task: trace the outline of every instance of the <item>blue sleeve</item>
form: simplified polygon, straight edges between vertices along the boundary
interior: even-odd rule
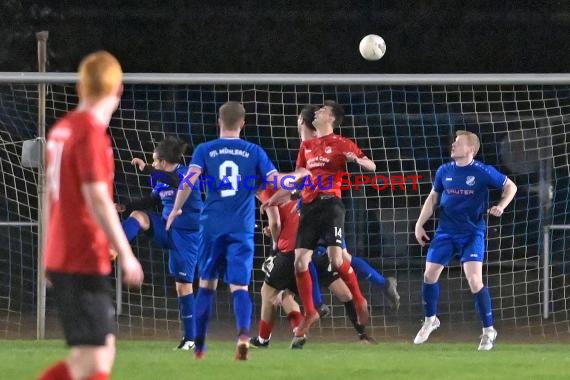
[[[206,153],[205,151],[204,144],[199,144],[194,152],[192,156],[192,159],[189,166],[195,166],[199,167],[204,173],[205,165]]]
[[[444,191],[443,183],[443,179],[442,178],[444,175],[443,171],[444,171],[443,166],[440,166],[436,172],[433,184],[433,187],[434,191],[440,194]]]
[[[485,166],[485,171],[487,175],[488,186],[495,188],[497,188],[502,189],[505,184],[507,180],[507,176],[506,176],[498,171],[497,169],[492,166],[488,165]]]
[[[257,169],[259,174],[263,177],[265,177],[273,172],[277,171],[274,165],[270,160],[266,153],[262,148],[258,146],[258,162]]]

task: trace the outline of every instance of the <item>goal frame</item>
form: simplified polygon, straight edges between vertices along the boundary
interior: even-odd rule
[[[500,74],[277,74],[251,74],[207,73],[203,74],[181,73],[124,73],[124,84],[200,85],[387,85],[411,85],[415,86],[432,85],[530,85],[570,85],[570,73]],[[45,148],[45,124],[46,86],[50,84],[75,84],[78,79],[78,73],[16,72],[0,72],[0,84],[39,84],[38,139],[41,153]],[[543,287],[543,297],[542,301],[543,318],[548,319],[549,315],[550,252],[549,241],[551,230],[570,229],[570,225],[544,225],[543,230],[543,255],[542,259]],[[46,281],[43,270],[38,270],[37,279],[37,339],[45,339],[45,313]],[[42,268],[44,244],[46,232],[44,227],[47,220],[47,213],[40,211],[37,222],[33,223],[38,229],[38,268]],[[38,210],[44,210],[44,161],[38,167]],[[45,70],[45,51],[42,52],[40,37],[38,32],[38,59],[40,71]],[[120,314],[122,288],[120,282],[120,271],[117,275],[117,310]],[[21,223],[2,222],[1,225],[12,225]],[[45,159],[42,153],[40,157]]]

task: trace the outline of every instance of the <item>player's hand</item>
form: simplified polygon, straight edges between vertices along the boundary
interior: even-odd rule
[[[488,213],[494,216],[499,217],[503,214],[504,210],[504,208],[500,206],[496,205],[497,206],[494,206],[489,209],[488,208]]]
[[[420,246],[425,247],[426,243],[430,241],[430,239],[425,230],[422,226],[416,225],[415,228],[415,235],[416,239],[420,245]]]
[[[111,248],[109,252],[110,261],[115,261],[118,255],[117,251],[115,249]]]
[[[297,168],[294,172],[296,177],[300,179],[304,178],[308,176],[310,177],[312,175],[310,171],[308,169],[301,167],[302,168]]]
[[[169,215],[166,224],[166,230],[169,230],[172,224],[177,217],[182,214],[182,210],[181,209],[175,210],[173,209]]]
[[[269,226],[265,226],[262,230],[263,234],[267,237],[271,237],[271,230]]]
[[[138,167],[139,171],[143,171],[146,165],[146,164],[142,159],[138,158],[134,158],[133,160],[132,158],[131,164]]]
[[[348,162],[357,162],[358,158],[355,153],[351,152],[344,152],[344,154]]]
[[[117,211],[117,212],[122,213],[127,210],[125,205],[116,203],[115,206],[115,207]]]
[[[142,284],[144,278],[144,274],[141,266],[138,260],[135,257],[131,250],[118,255],[119,263],[121,267],[123,276],[123,281],[127,286],[132,287],[139,288]]]

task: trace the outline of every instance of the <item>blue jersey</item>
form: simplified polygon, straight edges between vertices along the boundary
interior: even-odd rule
[[[508,178],[493,167],[475,160],[467,166],[457,166],[455,162],[447,163],[439,167],[436,173],[433,188],[440,196],[440,202],[439,206],[440,212],[437,232],[441,232],[453,234],[460,233],[485,232],[486,225],[484,216],[488,207],[488,188],[503,188]]]
[[[161,175],[162,172],[153,172],[159,174],[151,174],[151,180],[153,184],[152,196],[160,199],[163,207],[162,212],[162,217],[166,220],[173,208],[178,187],[188,170],[186,166],[178,164],[175,171],[178,177],[178,181],[174,181],[165,175]],[[187,201],[182,208],[182,214],[175,219],[173,227],[183,229],[198,229],[200,225],[199,219],[203,206],[200,191],[193,191]]]
[[[263,149],[257,145],[238,138],[220,138],[215,140],[201,144],[195,150],[190,166],[199,167],[202,171],[202,178],[206,193],[205,205],[201,220],[205,228],[215,228],[219,233],[230,232],[244,232],[253,233],[255,222],[255,192],[257,188],[256,180],[265,179],[267,175],[277,171]]]

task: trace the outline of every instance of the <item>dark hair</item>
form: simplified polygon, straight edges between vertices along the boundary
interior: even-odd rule
[[[316,130],[315,126],[313,124],[315,112],[318,110],[318,107],[314,105],[310,105],[303,107],[302,110],[301,109],[300,114],[304,124],[310,129],[314,131]]]
[[[170,163],[179,163],[187,148],[187,143],[173,136],[166,136],[156,147],[154,151],[157,155],[158,159],[166,161]]]
[[[226,129],[233,130],[238,130],[238,122],[245,119],[245,108],[240,102],[230,101],[225,103],[220,107],[219,112],[219,117],[223,122]]]
[[[331,111],[335,119],[333,123],[333,127],[339,127],[341,124],[343,120],[344,116],[344,111],[343,107],[339,104],[332,100],[325,100],[324,105],[325,106],[331,107]]]

